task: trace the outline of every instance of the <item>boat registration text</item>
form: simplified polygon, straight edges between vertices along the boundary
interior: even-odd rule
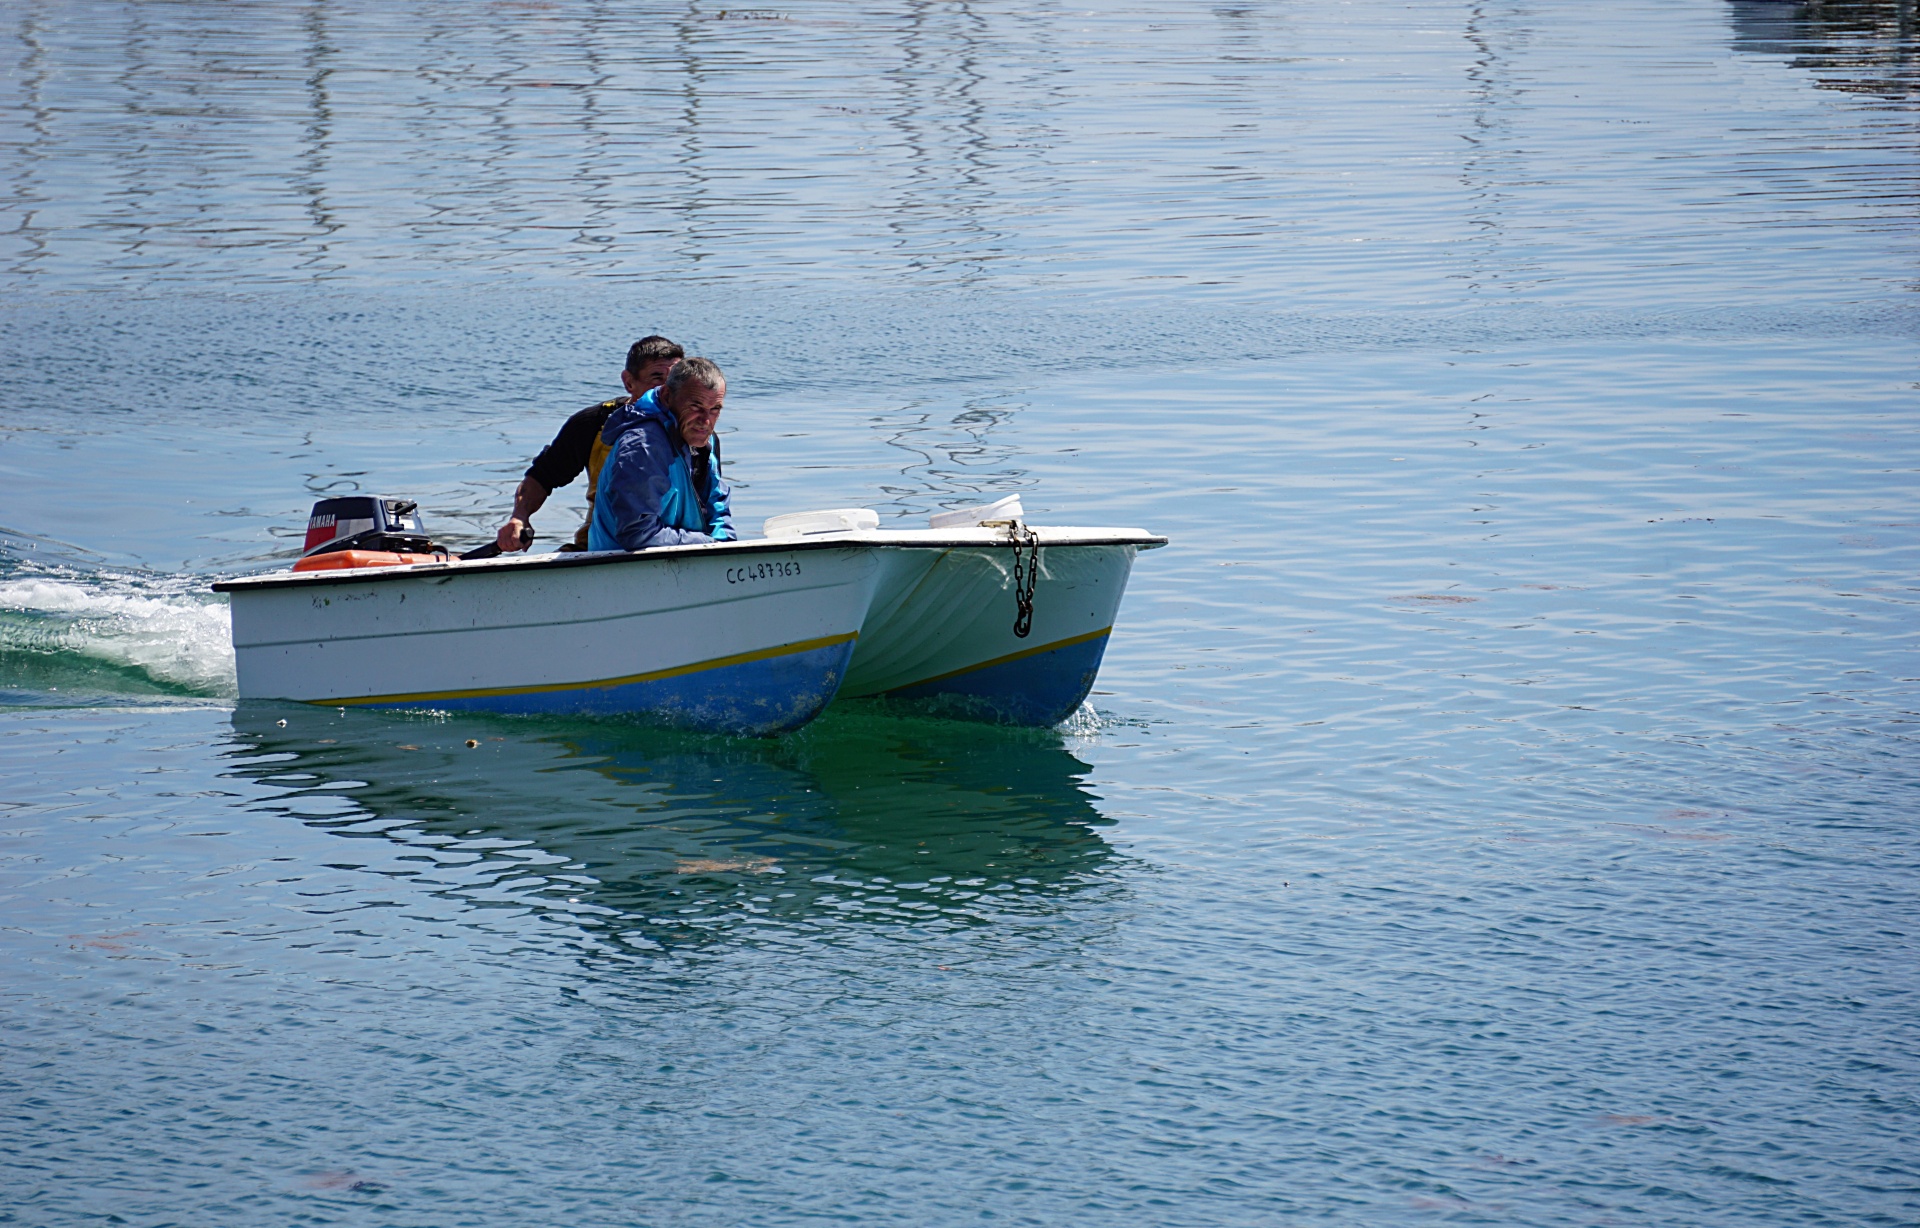
[[[797,576],[801,574],[800,563],[792,560],[760,562],[744,566],[728,568],[725,573],[728,584],[736,584],[774,578]]]

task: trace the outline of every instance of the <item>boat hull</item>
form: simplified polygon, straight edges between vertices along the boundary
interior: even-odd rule
[[[1085,700],[1097,675],[1138,547],[1130,544],[1061,544],[1040,547],[1030,633],[1023,638],[1015,633],[1016,604],[1011,550],[995,547],[903,552],[887,558],[841,693],[850,696],[877,696],[916,701],[939,712],[1020,725],[1051,725],[1065,719]]]
[[[240,695],[329,705],[534,714],[636,715],[694,729],[751,734],[775,733],[805,724],[840,694],[912,700],[943,713],[1024,725],[1053,725],[1075,711],[1093,685],[1136,552],[1165,541],[1137,530],[1041,529],[1030,635],[1015,636],[1014,549],[1003,529],[952,530],[876,530],[601,554],[553,555],[258,577],[216,585],[230,594]]]
[[[679,726],[730,733],[768,734],[796,727],[819,713],[837,693],[879,570],[869,551],[850,549],[759,554],[749,562],[723,555],[620,556],[617,565],[536,569],[452,565],[357,573],[231,590],[238,683],[242,697],[288,699],[328,705],[526,713],[639,714]]]

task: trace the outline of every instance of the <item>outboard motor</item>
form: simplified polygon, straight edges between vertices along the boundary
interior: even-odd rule
[[[427,555],[446,552],[426,535],[414,501],[367,496],[349,496],[321,500],[312,507],[302,558],[348,550]]]

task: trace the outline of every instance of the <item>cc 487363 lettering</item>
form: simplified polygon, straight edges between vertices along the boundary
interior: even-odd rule
[[[801,574],[801,565],[795,560],[764,561],[726,569],[726,579],[729,584],[736,584],[774,578],[797,576]]]

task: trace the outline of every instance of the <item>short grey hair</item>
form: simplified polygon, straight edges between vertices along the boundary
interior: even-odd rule
[[[687,384],[696,382],[710,390],[724,388],[726,380],[719,366],[709,358],[695,356],[684,358],[675,364],[665,383],[663,391],[665,400],[677,400],[678,391]]]

